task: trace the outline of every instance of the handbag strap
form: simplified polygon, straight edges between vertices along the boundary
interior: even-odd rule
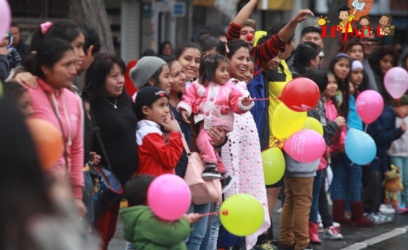
[[[91,123],[94,125],[92,129],[97,140],[100,148],[102,152],[102,156],[105,160],[106,164],[106,168],[112,171],[111,167],[111,163],[110,161],[105,147],[100,133],[100,129],[97,125],[96,120],[96,118],[90,107],[91,121]]]
[[[183,133],[179,124],[177,120],[176,119],[177,126],[179,131],[181,135],[183,146],[188,156],[191,154],[189,147],[186,141],[184,133]]]

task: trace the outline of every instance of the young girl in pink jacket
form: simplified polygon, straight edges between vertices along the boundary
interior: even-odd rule
[[[188,123],[188,117],[194,113],[194,123],[200,123],[200,131],[197,140],[197,146],[199,150],[206,167],[202,174],[202,178],[206,180],[221,178],[223,184],[228,186],[231,182],[231,177],[226,175],[227,171],[218,153],[211,143],[207,130],[212,127],[218,127],[223,129],[227,132],[233,131],[234,117],[234,113],[238,114],[242,114],[251,109],[254,104],[252,100],[249,96],[245,97],[239,89],[230,83],[229,70],[229,61],[224,57],[217,54],[205,56],[201,61],[199,70],[200,76],[198,81],[193,83],[187,90],[177,108],[180,112],[184,120]]]

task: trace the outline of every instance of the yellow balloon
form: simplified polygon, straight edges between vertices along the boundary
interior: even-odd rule
[[[323,136],[324,130],[323,132],[323,128],[320,122],[316,119],[312,117],[307,117],[305,122],[304,127],[305,129],[309,129],[313,130],[317,132],[321,135]]]
[[[265,184],[268,185],[272,185],[278,182],[282,177],[285,171],[285,160],[281,149],[276,147],[274,147],[266,150],[262,152],[262,159],[264,174]]]
[[[279,139],[283,139],[288,138],[293,134],[298,131],[302,129],[306,120],[307,116],[307,112],[296,112],[288,108],[284,103],[280,103],[275,110],[273,115],[272,124],[272,131],[274,136]]]
[[[225,200],[222,204],[220,208],[220,219],[221,223],[228,232],[237,236],[246,236],[254,233],[259,230],[263,223],[264,217],[264,210],[260,202],[256,198],[251,195],[247,194],[242,194],[238,193],[231,196]]]

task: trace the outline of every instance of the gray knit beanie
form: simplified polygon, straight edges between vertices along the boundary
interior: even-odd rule
[[[131,69],[129,74],[131,79],[132,79],[134,85],[139,89],[143,87],[148,81],[163,65],[167,65],[167,63],[162,59],[158,57],[154,56],[144,56],[137,62],[136,66]]]

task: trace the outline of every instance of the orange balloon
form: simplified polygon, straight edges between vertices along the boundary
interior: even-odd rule
[[[44,170],[48,170],[50,168],[55,164],[63,152],[63,140],[61,132],[57,129],[54,125],[47,121],[42,119],[31,118],[27,120],[27,125],[32,137],[35,144],[39,160],[41,165]]]

